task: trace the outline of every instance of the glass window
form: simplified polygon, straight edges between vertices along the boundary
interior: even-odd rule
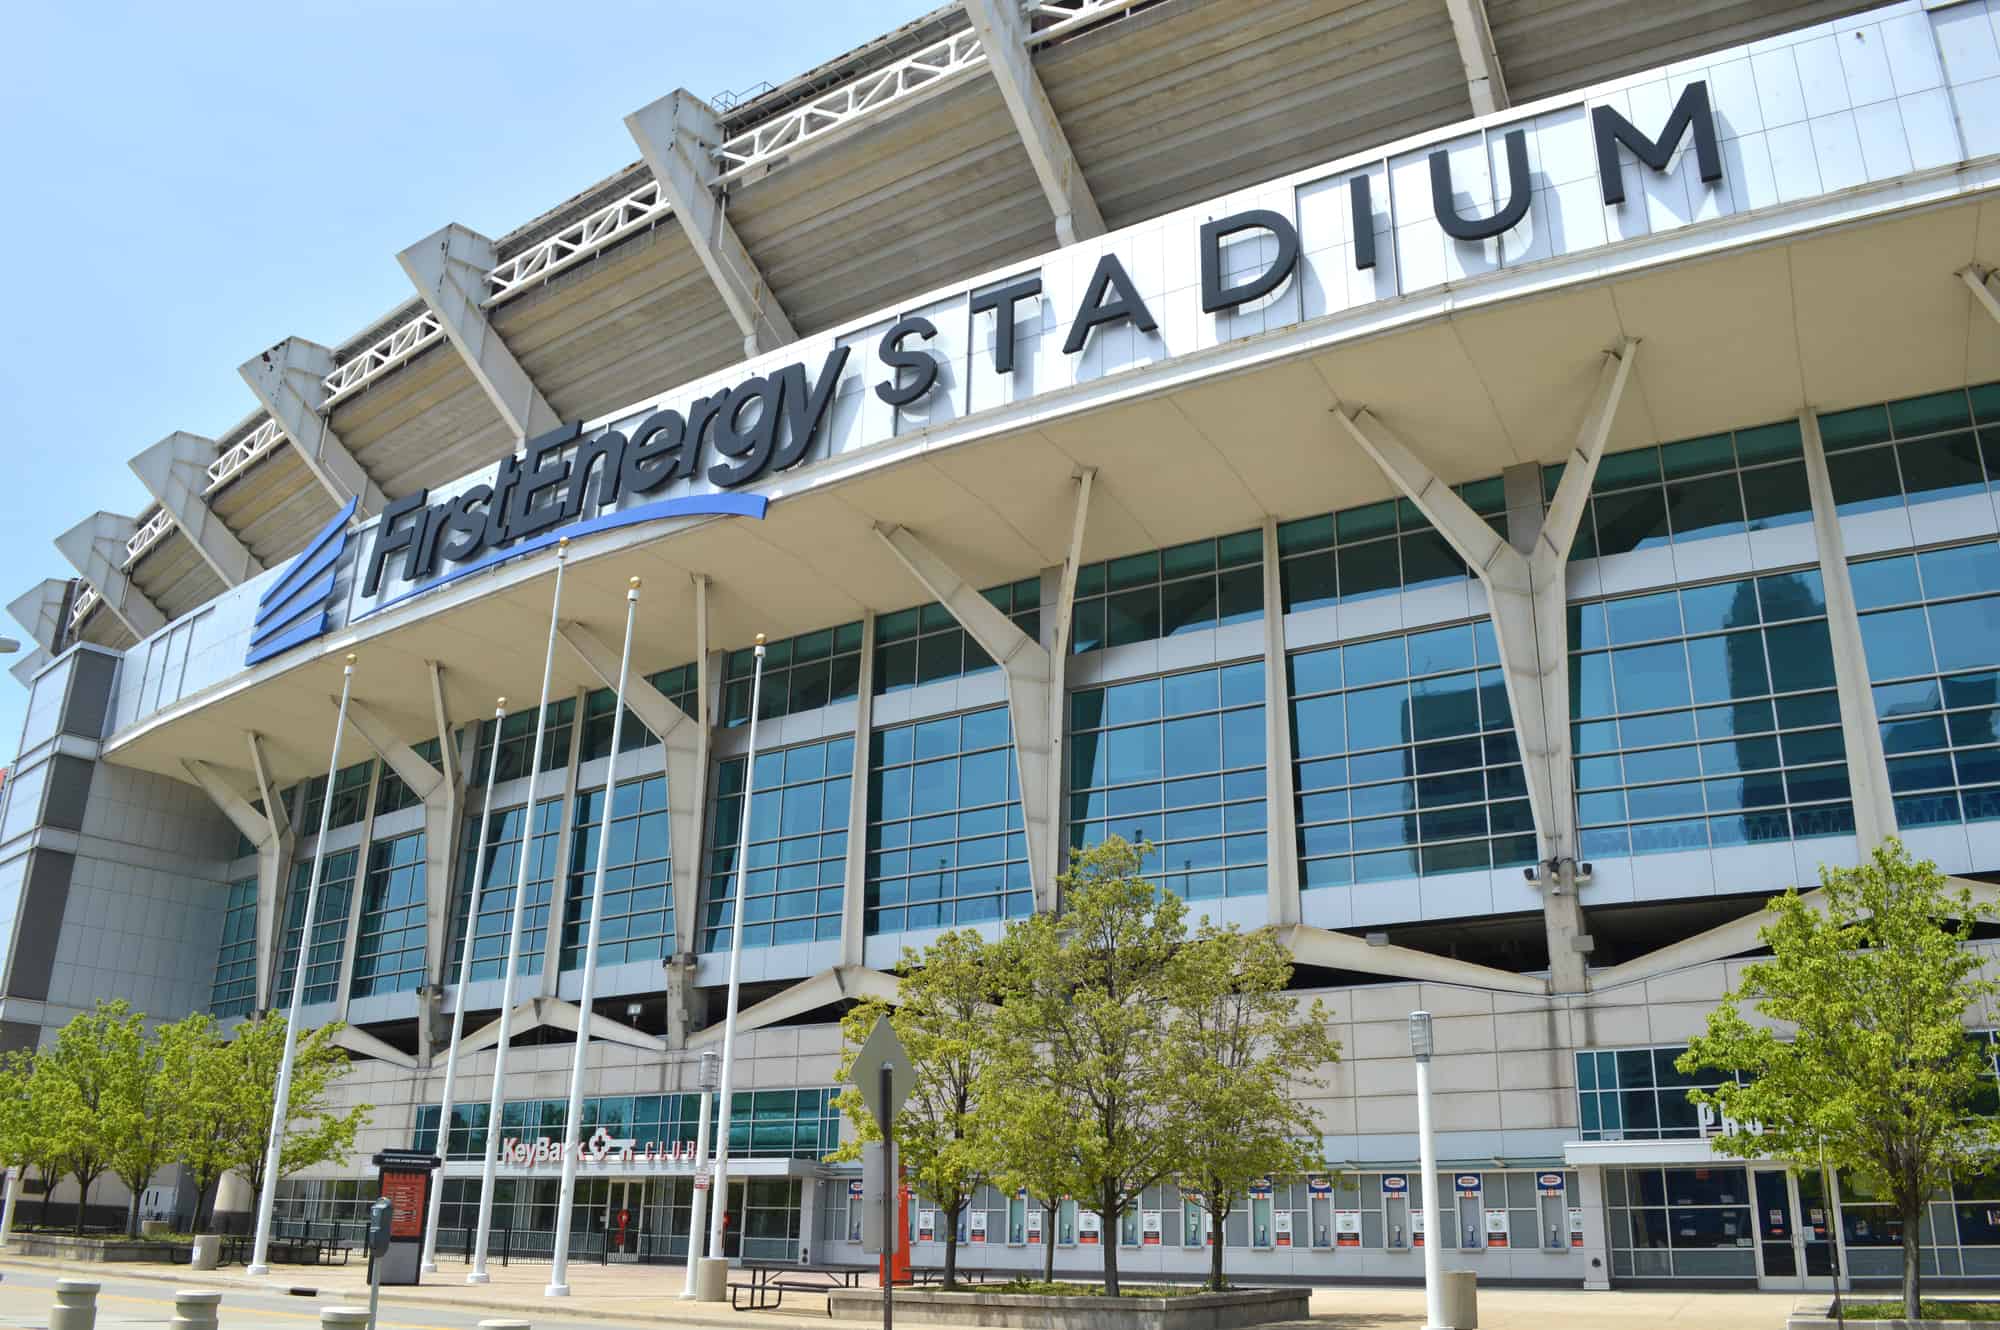
[[[758,754],[749,816],[744,946],[759,947],[839,938],[854,749],[851,735]],[[700,946],[703,951],[727,950],[733,927],[738,847],[741,842],[746,760],[737,757],[720,764],[711,808],[709,861]]]
[[[593,691],[585,697],[584,718],[580,741],[579,760],[586,763],[609,755],[615,718],[614,709],[615,690],[607,688]],[[682,712],[693,719],[698,717],[699,668],[693,663],[649,675],[645,681]],[[630,752],[659,743],[658,738],[627,707],[619,737],[620,752]]]
[[[1405,501],[1379,503],[1280,524],[1277,534],[1281,559],[1280,584],[1284,612],[1289,613],[1467,577],[1471,572],[1416,508]],[[1495,478],[1454,487],[1468,505],[1504,536],[1506,527],[1504,487]]]
[[[862,623],[856,621],[767,644],[760,707],[760,719],[770,719],[812,710],[855,697],[858,691]],[[723,685],[723,726],[734,728],[748,723],[754,681],[754,648],[733,650],[726,658]]]
[[[876,729],[871,738],[864,923],[869,935],[974,924],[1026,915],[1031,911],[1031,892],[1017,772],[1005,706]],[[1120,760],[1143,763],[1149,757],[1135,748]],[[839,825],[845,826],[846,803],[842,800]]]
[[[368,875],[364,890],[350,995],[355,998],[416,989],[423,982],[425,971],[425,837],[421,832],[372,843],[369,848]]]
[[[670,955],[674,936],[668,789],[665,777],[655,776],[621,782],[614,792],[599,934],[599,965],[614,965]],[[600,789],[581,793],[576,798],[560,965],[564,971],[582,968],[593,897],[605,792]]]
[[[404,782],[391,765],[385,762],[377,786],[376,815],[380,816],[417,805],[422,801],[413,790]],[[434,737],[412,745],[412,750],[421,758],[435,768],[440,766],[440,742]]]
[[[1153,843],[1157,856],[1143,870],[1165,888],[1192,900],[1262,894],[1266,889],[1263,676],[1259,661],[1077,691],[1071,695],[1069,845],[1073,850],[1099,844],[1115,833],[1130,841]]]
[[[334,1001],[338,994],[339,975],[345,951],[346,926],[358,856],[357,851],[351,849],[326,854],[321,858],[322,873],[300,1001],[304,1005]],[[273,1005],[282,1009],[289,1004],[305,928],[305,917],[315,864],[309,857],[294,865],[286,907],[286,923]]]
[[[373,777],[373,761],[365,761],[337,771],[334,776],[334,793],[331,812],[327,815],[329,829],[355,824],[362,820],[367,810],[367,792]],[[317,836],[326,802],[327,779],[319,776],[307,783],[306,800],[301,831],[304,836]]]
[[[2000,713],[1994,710],[2000,662],[2000,596],[1985,594],[2000,577],[2000,542],[1985,540],[1908,555],[1855,561],[1849,565],[1858,603],[1873,607],[1859,616],[1898,820],[1905,827],[2000,819]]]
[[[934,603],[879,616],[876,621],[875,694],[880,695],[925,683],[977,673],[998,667],[940,604]],[[985,590],[981,594],[1032,640],[1040,641],[1040,579],[1033,577]]]
[[[1390,878],[1484,870],[1532,862],[1535,855],[1532,821],[1490,628],[1482,623],[1292,653],[1289,664],[1302,885],[1308,889]]]
[[[483,785],[487,782],[488,762],[498,760],[493,775],[494,782],[504,782],[527,776],[536,728],[536,716],[533,707],[504,717],[497,725],[491,720],[481,722],[472,778],[473,785]],[[546,709],[547,718],[539,770],[545,772],[567,767],[576,707],[574,697],[550,703]]]
[[[1852,827],[1846,783],[1820,764],[1842,761],[1830,650],[1818,573],[1808,569],[1571,606],[1571,672],[1578,812],[1584,852],[1600,858],[1838,833]],[[1643,643],[1605,651],[1581,649],[1605,640]]]
[[[1075,653],[1137,643],[1252,620],[1262,615],[1262,532],[1251,530],[1084,566],[1079,570],[1070,649]],[[1034,588],[1038,598],[1038,583],[1031,581],[1021,586]]]
[[[503,976],[516,885],[519,878],[527,808],[523,806],[493,811],[484,854],[476,854],[480,819],[468,817],[464,828],[452,931],[446,957],[447,974],[457,981],[474,881],[479,878],[477,926],[473,934],[470,977],[475,981]],[[522,914],[522,929],[515,973],[520,975],[541,973],[555,876],[557,848],[563,801],[558,797],[537,803]]]
[[[1986,492],[1993,482],[1991,441],[1974,434],[1972,399],[1992,400],[1992,385],[1970,390],[1957,390],[1821,416],[1820,423],[1836,505],[1843,515]]]
[[[218,1018],[248,1015],[256,1005],[255,963],[257,892],[257,878],[249,877],[229,884],[216,966],[211,989],[210,1014]]]

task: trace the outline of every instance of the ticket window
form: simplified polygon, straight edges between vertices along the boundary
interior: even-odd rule
[[[1547,1250],[1571,1250],[1571,1241],[1568,1229],[1568,1211],[1573,1197],[1577,1194],[1574,1173],[1562,1173],[1563,1184],[1560,1191],[1550,1191],[1542,1186],[1541,1175],[1532,1175],[1531,1180],[1537,1191],[1538,1236],[1542,1247]]]
[[[1192,1248],[1206,1247],[1205,1239],[1208,1233],[1207,1214],[1191,1197],[1183,1196],[1181,1209],[1182,1219],[1182,1246]]]
[[[1121,1246],[1135,1248],[1141,1246],[1141,1207],[1136,1206],[1126,1209],[1120,1216],[1119,1223],[1118,1241]]]
[[[862,1230],[866,1206],[866,1197],[850,1187],[848,1191],[847,1214],[847,1242],[859,1244],[862,1240]]]
[[[1058,1246],[1068,1247],[1077,1245],[1077,1202],[1073,1199],[1063,1199],[1058,1204],[1056,1216],[1056,1242]]]
[[[1409,1194],[1390,1194],[1383,1196],[1382,1222],[1384,1227],[1384,1247],[1392,1251],[1410,1250],[1414,1247],[1412,1226],[1410,1222],[1412,1207],[1421,1204],[1420,1196]],[[1413,1173],[1409,1178],[1409,1192],[1421,1191],[1423,1179]]]
[[[1454,1178],[1446,1177],[1443,1184],[1452,1188],[1448,1195],[1453,1196],[1453,1204],[1443,1208],[1445,1215],[1456,1219],[1453,1229],[1452,1244],[1467,1249],[1479,1250],[1486,1245],[1484,1234],[1484,1204],[1485,1188],[1483,1178],[1478,1196],[1458,1196]],[[1504,1184],[1504,1178],[1495,1178],[1494,1181]]]
[[[1252,1198],[1250,1205],[1250,1244],[1253,1248],[1266,1249],[1274,1246],[1274,1198]]]
[[[1311,1193],[1308,1199],[1308,1230],[1310,1246],[1316,1250],[1331,1250],[1333,1243],[1332,1197],[1328,1193]]]
[[[1023,1246],[1026,1242],[1026,1221],[1027,1201],[1025,1197],[1017,1193],[1008,1199],[1007,1210],[1007,1243],[1011,1246]]]

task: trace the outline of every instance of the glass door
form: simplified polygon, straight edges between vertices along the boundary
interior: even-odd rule
[[[612,1262],[636,1262],[639,1258],[639,1240],[643,1210],[643,1182],[635,1180],[614,1180],[609,1183],[604,1222],[608,1260]]]
[[[1834,1287],[1836,1227],[1832,1205],[1824,1193],[1823,1180],[1817,1172],[1795,1175],[1779,1169],[1760,1169],[1753,1171],[1761,1289],[1785,1291],[1830,1290]]]
[[[1759,1258],[1759,1287],[1768,1290],[1803,1290],[1794,1211],[1787,1174],[1781,1170],[1754,1170],[1755,1219]]]

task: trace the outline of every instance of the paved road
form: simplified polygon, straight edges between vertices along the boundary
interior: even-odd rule
[[[308,1330],[318,1324],[318,1307],[348,1301],[338,1296],[300,1297],[269,1294],[242,1288],[226,1288],[219,1315],[223,1330]],[[163,1282],[93,1274],[103,1286],[98,1298],[97,1330],[164,1330],[173,1315],[173,1287]],[[57,1273],[10,1266],[0,1276],[0,1330],[46,1330]],[[508,1314],[494,1310],[398,1302],[392,1291],[383,1291],[378,1330],[472,1330],[480,1320]],[[547,1318],[537,1305],[514,1314],[533,1319],[535,1330],[580,1330],[616,1322]],[[301,1272],[304,1285],[312,1283],[309,1272]],[[189,1278],[189,1286],[201,1286],[198,1276]]]

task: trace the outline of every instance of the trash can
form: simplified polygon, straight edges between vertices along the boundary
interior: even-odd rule
[[[721,1302],[727,1297],[728,1263],[726,1258],[702,1258],[697,1266],[696,1302]]]
[[[1445,1326],[1453,1330],[1476,1330],[1478,1325],[1476,1283],[1476,1272],[1468,1271],[1443,1272],[1442,1307]]]

